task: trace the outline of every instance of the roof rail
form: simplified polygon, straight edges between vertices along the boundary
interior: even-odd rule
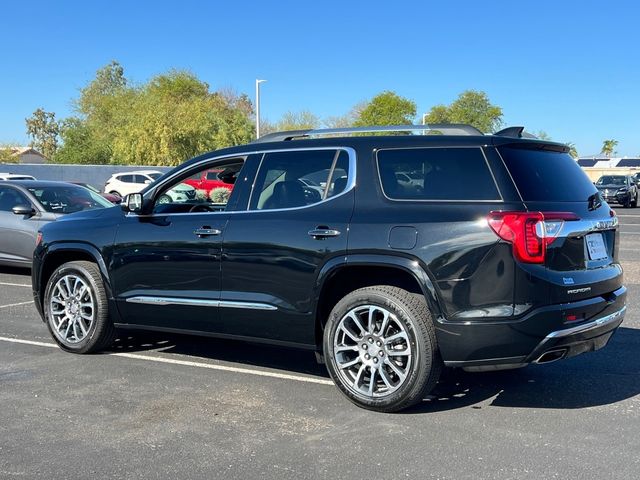
[[[391,132],[412,132],[416,131],[431,132],[439,132],[445,135],[484,135],[481,131],[469,125],[463,124],[430,124],[426,125],[410,125],[376,126],[324,129],[316,129],[276,132],[265,135],[251,142],[256,143],[286,141],[305,138],[325,136],[343,136],[362,133]]]

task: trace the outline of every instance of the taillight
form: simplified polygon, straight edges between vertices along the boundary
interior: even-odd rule
[[[559,235],[565,221],[579,220],[577,216],[570,212],[524,212],[502,211],[492,211],[487,218],[488,224],[500,238],[512,244],[516,259],[523,262],[540,264],[545,262],[546,249]]]

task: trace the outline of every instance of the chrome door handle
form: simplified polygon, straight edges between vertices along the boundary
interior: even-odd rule
[[[338,236],[342,233],[339,231],[334,229],[324,228],[316,228],[308,232],[308,235],[314,238],[319,239]]]
[[[195,229],[193,233],[199,237],[216,236],[222,234],[221,230],[205,227]]]

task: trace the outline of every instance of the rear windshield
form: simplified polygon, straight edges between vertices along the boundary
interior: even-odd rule
[[[575,160],[567,153],[512,147],[501,147],[499,150],[511,174],[524,201],[556,201],[560,202],[587,201],[597,190]]]

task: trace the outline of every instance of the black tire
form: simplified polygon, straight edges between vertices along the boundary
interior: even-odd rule
[[[168,204],[172,202],[172,198],[168,195],[167,194],[163,194],[158,198],[157,203],[160,204]]]
[[[631,205],[632,208],[636,208],[638,205],[638,193],[636,193],[636,195]]]
[[[325,360],[329,373],[341,392],[355,404],[366,409],[382,412],[395,412],[405,409],[422,401],[437,384],[443,365],[439,352],[432,318],[423,295],[415,294],[393,286],[379,285],[355,290],[340,300],[332,310],[324,330],[323,344]],[[339,374],[338,360],[334,351],[334,340],[341,321],[347,314],[362,306],[370,306],[381,307],[394,315],[396,320],[402,324],[409,339],[412,355],[411,363],[407,368],[407,376],[396,390],[381,397],[370,396],[359,393]]]
[[[45,291],[43,308],[45,317],[45,322],[53,338],[62,349],[69,352],[81,354],[86,354],[100,351],[112,344],[115,336],[115,329],[109,316],[107,296],[99,269],[95,263],[84,261],[72,261],[64,264],[57,268],[48,280]],[[57,335],[61,335],[55,332],[54,317],[52,302],[52,297],[56,285],[60,280],[69,275],[77,277],[82,280],[90,291],[93,315],[93,321],[88,327],[86,335],[80,340],[76,342],[65,341]]]

